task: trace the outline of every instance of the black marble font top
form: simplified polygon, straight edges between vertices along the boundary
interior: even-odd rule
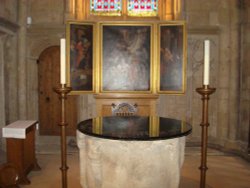
[[[97,117],[92,119],[84,120],[78,124],[78,130],[83,133],[87,135],[97,137],[109,139],[120,140],[145,140],[143,141],[152,140],[159,140],[175,138],[185,136],[191,133],[192,129],[192,126],[184,121],[162,117],[154,116],[109,116],[107,117]]]

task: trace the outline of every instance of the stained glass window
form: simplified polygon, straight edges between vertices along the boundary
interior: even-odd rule
[[[157,16],[158,10],[158,0],[128,0],[127,7],[128,11],[128,15],[131,16]]]
[[[91,7],[90,8],[92,14],[97,15],[115,16],[117,16],[121,15],[122,5],[121,0],[90,0],[91,3],[90,4]]]

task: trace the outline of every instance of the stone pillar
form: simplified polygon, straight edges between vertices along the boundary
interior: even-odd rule
[[[250,1],[246,0],[245,1],[241,1],[241,20],[242,18],[241,27],[241,50],[240,75],[240,113],[239,111],[240,119],[238,137],[242,144],[243,142],[241,150],[248,152],[250,152],[250,62],[250,55],[249,51],[250,47],[250,26],[249,28],[250,22]]]
[[[18,104],[18,90],[17,86],[18,81],[17,77],[18,72],[17,65],[17,54],[12,51],[17,52],[17,35],[15,34],[9,34],[7,33],[4,43],[4,72],[5,92],[5,116],[6,124],[12,123],[12,122],[17,120],[18,118],[18,108],[17,110]]]
[[[229,85],[230,86],[229,93],[229,140],[234,141],[236,141],[237,129],[237,128],[239,124],[239,117],[238,119],[239,113],[239,82],[239,67],[240,60],[239,56],[240,44],[239,16],[238,1],[239,0],[231,0],[231,5],[230,12],[231,16],[229,16],[230,22],[230,29],[229,27],[230,35],[230,49],[231,53],[230,62],[230,75],[228,75],[230,80]]]
[[[18,94],[19,106],[18,104],[19,118],[22,119],[26,119],[27,113],[27,108],[26,101],[27,103],[26,90],[26,73],[27,75],[26,68],[26,28],[27,8],[27,0],[19,0],[18,3],[19,12],[18,15],[18,22],[20,26],[18,34]]]
[[[5,101],[4,78],[4,62],[3,53],[4,55],[3,48],[3,38],[4,37],[0,36],[0,129],[1,131],[2,130],[1,128],[5,126]],[[2,135],[1,133],[0,135],[0,151],[3,147],[3,143],[2,145],[3,139],[2,140]],[[2,132],[0,131],[0,133]]]
[[[5,89],[4,85],[5,81],[4,74],[4,50],[3,45],[4,47],[4,41],[5,37],[4,36],[0,36],[0,128],[4,127],[5,125]],[[2,137],[2,133],[0,136],[1,137]]]
[[[219,12],[220,32],[221,33],[219,42],[220,44],[219,59],[218,84],[217,92],[218,100],[217,106],[218,110],[218,121],[217,134],[217,138],[220,138],[221,143],[222,141],[227,139],[228,134],[229,116],[228,118],[229,104],[229,96],[230,78],[229,80],[230,74],[230,52],[231,54],[230,45],[230,33],[228,25],[229,25],[230,10],[229,3],[226,1],[221,1],[221,11]]]

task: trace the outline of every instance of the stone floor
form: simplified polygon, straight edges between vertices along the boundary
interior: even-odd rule
[[[208,162],[207,181],[207,188],[250,188],[250,163],[237,156],[227,155],[223,153],[216,150],[208,149]],[[58,168],[61,166],[60,159],[60,154],[57,152],[44,152],[40,151],[37,155],[38,162],[42,169],[41,171],[35,172],[31,172],[28,177],[31,181],[30,185],[21,186],[21,188],[61,188],[61,172]],[[185,161],[182,170],[182,175],[181,179],[180,188],[199,188],[199,178],[200,172],[198,168],[200,165],[200,160],[199,149],[187,147],[186,152]],[[69,168],[68,173],[68,188],[81,188],[80,184],[79,175],[79,163],[78,154],[77,150],[69,150],[68,159],[68,164]]]

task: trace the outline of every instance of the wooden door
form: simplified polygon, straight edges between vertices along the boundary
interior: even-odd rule
[[[61,116],[61,104],[58,95],[53,90],[54,87],[60,87],[60,46],[53,46],[44,50],[41,54],[38,61],[38,76],[39,98],[39,115],[40,135],[60,135],[60,126],[58,126]],[[66,121],[68,124],[66,131],[67,135],[75,135],[76,131],[77,115],[76,96],[68,96],[66,103]]]

